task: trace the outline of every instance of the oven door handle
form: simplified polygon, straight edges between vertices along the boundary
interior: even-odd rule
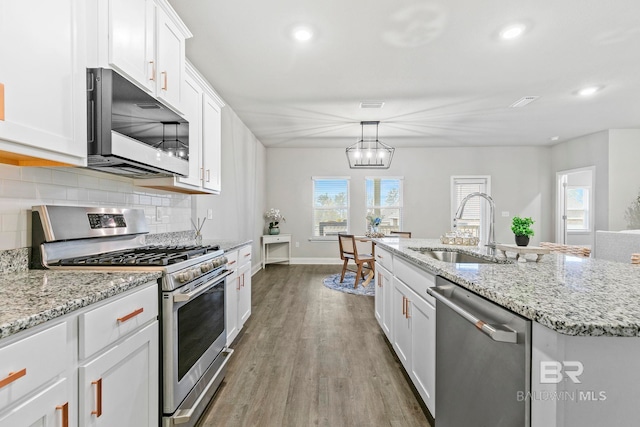
[[[191,292],[182,294],[181,293],[177,293],[173,295],[173,302],[186,302],[196,297],[207,290],[219,283],[223,279],[230,275],[232,271],[227,271],[220,275],[216,276],[213,283],[209,285],[204,285],[197,288]]]

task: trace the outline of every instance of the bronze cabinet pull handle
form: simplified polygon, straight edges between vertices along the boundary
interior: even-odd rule
[[[117,322],[124,322],[144,312],[144,308],[140,308],[122,317],[117,318]]]
[[[26,368],[14,372],[10,372],[7,377],[1,380],[0,381],[0,388],[4,387],[12,383],[18,379],[26,375]]]
[[[92,381],[91,385],[92,384],[93,384],[97,386],[96,395],[96,399],[97,405],[96,410],[90,413],[99,417],[102,415],[102,378],[101,378],[96,381]]]
[[[161,74],[163,77],[163,84],[161,88],[163,90],[168,90],[167,73],[168,72],[165,71],[161,72]]]
[[[69,425],[69,419],[68,402],[67,402],[62,405],[60,405],[56,406],[56,410],[61,410],[62,412],[62,427],[68,427]]]

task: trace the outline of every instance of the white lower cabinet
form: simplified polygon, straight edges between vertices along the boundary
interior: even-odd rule
[[[392,343],[398,357],[407,371],[410,369],[410,358],[412,354],[411,349],[412,339],[411,334],[412,332],[411,327],[412,323],[411,318],[407,316],[407,306],[408,296],[410,291],[406,285],[396,278],[394,278],[393,285],[393,304],[392,313],[393,339]]]
[[[224,326],[227,334],[227,346],[229,346],[238,335],[240,328],[238,325],[238,294],[240,291],[240,282],[238,279],[238,270],[237,265],[238,251],[234,251],[235,257],[232,261],[227,254],[227,264],[231,270],[231,274],[227,276],[226,288],[224,294],[224,304],[225,322]]]
[[[68,344],[67,323],[59,322],[55,325],[36,332],[29,331],[24,333],[24,338],[20,338],[6,345],[0,345],[0,427],[37,426],[63,426],[76,425],[63,422],[66,414],[68,421],[70,412],[73,408],[71,390],[67,376],[73,349]]]
[[[155,321],[122,342],[117,344],[79,368],[79,404],[80,426],[157,427],[159,419],[158,392],[159,386],[158,345],[158,322]]]
[[[225,304],[225,323],[227,342],[228,347],[234,340],[251,314],[251,246],[247,245],[240,248],[240,249],[225,253],[228,260],[228,269],[233,272],[226,278]]]
[[[392,316],[393,279],[392,274],[378,263],[376,267],[375,305],[375,315],[381,328],[389,340],[393,343]]]
[[[66,427],[70,426],[70,408],[69,404],[70,398],[69,382],[66,378],[62,378],[54,384],[46,388],[24,402],[18,405],[3,416],[0,416],[0,427]]]
[[[434,417],[436,416],[435,407],[435,307],[411,291],[412,296],[408,304],[408,316],[411,323],[411,346],[410,367],[410,376],[413,380],[415,386],[422,398]]]
[[[14,335],[0,341],[0,427],[74,427],[78,426],[159,427],[159,359],[158,286],[156,282],[150,282],[133,290],[71,313],[55,320]]]
[[[436,416],[435,393],[435,369],[436,321],[435,300],[426,294],[426,289],[435,285],[435,276],[408,262],[399,257],[393,257],[393,272],[377,265],[378,282],[376,288],[376,318],[389,339],[396,354],[432,415]],[[384,292],[385,287],[391,291],[388,298]],[[390,325],[385,325],[385,318],[390,319]],[[388,310],[384,304],[389,301]],[[390,326],[390,334],[386,331]]]
[[[240,320],[240,324],[243,325],[247,321],[251,314],[251,263],[249,262],[239,267],[238,272],[238,278],[240,282],[240,288],[238,298],[238,316]]]

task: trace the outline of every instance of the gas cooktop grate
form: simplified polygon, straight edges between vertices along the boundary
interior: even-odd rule
[[[181,262],[219,250],[219,246],[215,245],[204,246],[188,245],[176,245],[174,246],[148,246],[93,255],[63,259],[53,264],[55,266],[146,266],[165,266],[175,264]]]

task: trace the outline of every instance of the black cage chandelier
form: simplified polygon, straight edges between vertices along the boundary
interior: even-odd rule
[[[361,121],[361,136],[360,140],[346,149],[346,153],[350,168],[355,169],[389,169],[395,149],[384,143],[378,140],[378,129],[379,121]],[[375,140],[371,137],[364,138],[364,127],[376,125]]]

